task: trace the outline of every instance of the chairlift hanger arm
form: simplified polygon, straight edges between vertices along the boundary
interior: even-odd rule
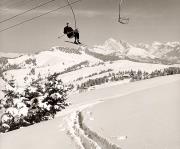
[[[119,0],[119,13],[118,22],[122,24],[128,24],[129,22],[129,18],[123,17],[121,17],[121,13],[122,9],[121,11],[123,0]]]
[[[76,16],[72,6],[69,0],[67,0],[67,2],[73,14],[74,21],[74,25],[75,29],[77,29]]]
[[[121,17],[121,7],[123,0],[119,0],[119,20]]]

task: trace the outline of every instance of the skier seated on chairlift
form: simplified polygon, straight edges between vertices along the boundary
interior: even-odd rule
[[[73,30],[69,25],[69,23],[66,23],[66,27],[64,27],[64,34],[67,34],[68,39],[69,38],[73,38],[74,36],[75,40],[74,43],[77,44],[81,44],[79,40],[79,33],[78,29]]]

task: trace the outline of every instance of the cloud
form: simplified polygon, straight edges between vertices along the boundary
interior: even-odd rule
[[[101,11],[87,10],[77,10],[76,14],[77,12],[77,15],[88,17],[94,17],[99,16],[105,14]]]

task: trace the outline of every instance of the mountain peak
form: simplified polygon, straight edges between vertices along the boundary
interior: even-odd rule
[[[105,43],[110,43],[111,42],[116,43],[117,42],[114,38],[110,38],[106,40]]]
[[[92,48],[91,51],[98,53],[102,53],[106,55],[112,54],[115,53],[121,53],[125,50],[124,49],[123,45],[119,42],[112,38],[109,38],[109,39],[105,41],[103,45],[97,45]]]

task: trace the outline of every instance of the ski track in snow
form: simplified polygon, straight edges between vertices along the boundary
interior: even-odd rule
[[[122,149],[115,144],[112,144],[110,141],[105,138],[104,138],[95,132],[93,132],[88,126],[87,127],[83,121],[83,116],[81,112],[82,111],[87,108],[103,102],[105,101],[103,100],[99,100],[94,102],[81,105],[80,107],[78,104],[78,106],[58,115],[59,116],[64,116],[63,121],[63,125],[62,122],[59,126],[59,131],[66,131],[67,134],[72,140],[75,144],[77,149]]]
[[[62,116],[64,117],[63,120],[64,123],[59,125],[59,131],[66,131],[66,132],[74,142],[77,148],[80,149],[121,149],[120,147],[115,144],[111,143],[108,139],[101,136],[97,133],[91,130],[83,121],[83,116],[81,112],[82,111],[90,107],[100,103],[104,102],[110,98],[110,97],[106,97],[104,98],[100,98],[87,103],[79,104],[75,105],[75,106],[65,110],[63,113],[63,111],[57,115],[57,117]],[[115,98],[130,94],[131,93],[136,92],[140,89],[135,89],[134,91],[130,91],[126,93],[122,94],[118,94],[113,96],[112,95],[111,98]],[[90,120],[94,120],[90,111],[89,113],[86,113],[90,116],[89,118]],[[120,138],[121,141],[123,139],[121,138]],[[117,138],[118,139],[119,141],[119,138]]]
[[[80,149],[121,149],[120,147],[115,144],[111,143],[110,141],[105,138],[104,138],[95,132],[91,130],[85,124],[83,121],[83,116],[80,110],[75,112],[74,112],[70,115],[70,119],[69,117],[67,118],[66,116],[65,120],[67,124],[67,133],[76,144],[77,148]]]

